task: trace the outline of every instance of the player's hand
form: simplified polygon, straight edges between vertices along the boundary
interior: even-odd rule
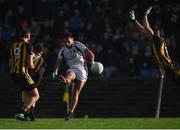
[[[52,75],[52,77],[55,81],[56,76],[57,78],[58,73],[57,72],[53,72]]]
[[[92,64],[96,63],[94,62],[96,61],[92,60],[90,62],[90,66],[91,68]]]
[[[129,12],[129,16],[132,21],[135,21],[136,20],[135,16],[135,12],[136,11],[132,10],[130,11]]]
[[[90,61],[90,65],[94,64],[95,62],[96,61],[92,60]]]
[[[149,6],[145,12],[145,16],[148,16],[146,15],[150,14],[151,10],[152,10],[152,6],[150,6],[150,8]]]
[[[90,64],[90,68],[92,68],[92,66],[95,62],[96,61],[92,60],[88,63]]]

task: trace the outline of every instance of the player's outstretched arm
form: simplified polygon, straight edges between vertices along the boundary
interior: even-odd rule
[[[149,15],[152,9],[152,6],[151,6],[149,7],[148,7],[146,11],[144,13],[143,25],[145,28],[149,28],[150,27],[148,19],[148,15]]]
[[[132,10],[130,11],[129,12],[129,16],[130,18],[134,23],[138,29],[139,30],[146,35],[147,38],[151,40],[152,38],[152,34],[151,36],[150,32],[147,31],[143,25],[142,25],[136,20],[135,16],[135,12],[136,11]]]
[[[145,31],[146,31],[144,27],[137,21],[135,16],[135,12],[136,11],[133,10],[129,11],[129,16],[130,18],[136,26],[141,32],[146,33]]]
[[[151,37],[155,34],[154,33],[150,26],[148,18],[148,16],[150,13],[152,9],[152,6],[150,6],[150,8],[149,6],[145,12],[143,21],[143,25],[144,27]]]
[[[94,62],[95,58],[95,56],[93,52],[89,49],[87,48],[85,52],[86,56],[90,59],[90,62],[93,62],[89,64],[92,64]]]

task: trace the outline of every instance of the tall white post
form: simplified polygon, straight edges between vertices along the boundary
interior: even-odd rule
[[[160,82],[158,96],[158,98],[156,110],[156,118],[159,118],[161,106],[162,95],[163,89],[164,80],[165,74],[165,70],[164,70],[160,68],[160,77],[161,75]]]

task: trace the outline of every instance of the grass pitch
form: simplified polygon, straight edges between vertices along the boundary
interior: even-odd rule
[[[49,119],[41,118],[36,120],[38,121],[32,122],[18,121],[14,119],[2,119],[1,117],[0,122],[0,129],[133,129],[131,128],[138,129],[171,129],[180,128],[180,118],[161,118],[157,119],[153,118],[78,118],[68,121],[64,121],[64,119],[60,119],[50,118]]]

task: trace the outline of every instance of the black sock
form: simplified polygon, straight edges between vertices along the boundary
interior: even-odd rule
[[[29,116],[31,120],[35,120],[35,107],[32,106],[30,109],[30,111]]]
[[[74,113],[70,111],[69,110],[68,115],[74,115]]]
[[[73,113],[69,111],[68,114],[69,114]]]
[[[30,109],[30,111],[34,112],[35,111],[35,107],[33,105]]]

